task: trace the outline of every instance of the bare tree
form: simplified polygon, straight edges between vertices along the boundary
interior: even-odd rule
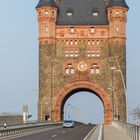
[[[134,109],[131,111],[131,114],[135,123],[138,125],[140,125],[140,107],[138,107]]]

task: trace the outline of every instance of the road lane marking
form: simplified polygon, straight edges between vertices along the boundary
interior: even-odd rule
[[[51,137],[53,138],[57,136],[58,135],[52,135]]]
[[[94,126],[93,128],[87,135],[83,140],[87,140],[87,139],[95,129],[97,127]]]

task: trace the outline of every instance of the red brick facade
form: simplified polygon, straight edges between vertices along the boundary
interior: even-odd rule
[[[50,116],[53,121],[59,121],[63,118],[62,114],[63,110],[62,103],[64,102],[64,98],[74,90],[83,88],[91,90],[91,92],[95,93],[101,100],[104,106],[104,120],[105,124],[110,124],[112,121],[112,116],[117,114],[112,112],[112,95],[108,89],[111,85],[111,78],[110,66],[114,66],[118,68],[114,58],[119,59],[120,66],[125,80],[126,66],[126,56],[125,52],[126,48],[126,28],[127,14],[128,8],[120,6],[114,6],[107,9],[108,17],[108,25],[66,25],[56,25],[58,9],[50,6],[42,6],[37,8],[38,19],[39,27],[39,46],[40,60],[39,64],[40,68],[40,76],[39,74],[40,82],[39,81],[40,87],[38,113],[39,120],[41,121],[45,120],[45,116]],[[114,86],[116,91],[114,107],[116,111],[117,110],[120,120],[126,121],[126,100],[122,80],[119,74],[115,73],[113,78],[115,82]],[[119,49],[120,53],[117,52]]]

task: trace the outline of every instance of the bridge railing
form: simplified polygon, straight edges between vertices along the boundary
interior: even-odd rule
[[[55,127],[63,124],[61,123],[63,122],[59,122],[57,123],[35,123],[29,124],[31,123],[27,124],[17,125],[9,126],[5,128],[4,127],[0,129],[0,137],[9,136],[7,135],[12,135],[25,132],[31,131],[35,129],[45,128],[50,127]]]
[[[127,123],[123,123],[118,121],[113,121],[113,125],[119,129],[124,133],[125,133],[126,137],[127,136],[132,140],[140,140],[140,127],[139,126]]]

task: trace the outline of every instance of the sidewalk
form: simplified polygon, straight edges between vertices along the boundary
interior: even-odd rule
[[[107,126],[104,126],[104,140],[132,140],[130,139],[126,136],[124,135],[126,134],[124,134],[118,129],[113,126],[109,125],[105,125]]]

